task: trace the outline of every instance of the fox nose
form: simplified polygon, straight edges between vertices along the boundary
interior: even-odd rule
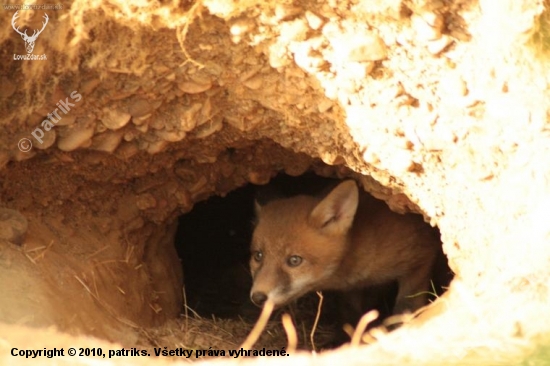
[[[255,292],[251,294],[251,301],[256,305],[260,307],[265,303],[268,297],[265,293],[261,292]]]

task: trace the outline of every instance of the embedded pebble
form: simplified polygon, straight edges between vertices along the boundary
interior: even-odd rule
[[[344,163],[344,159],[341,156],[329,151],[326,151],[321,153],[321,159],[325,164],[330,165],[336,165]]]
[[[156,130],[160,130],[164,128],[165,124],[164,123],[164,119],[156,117],[158,118],[154,118],[149,122],[149,126],[154,129]]]
[[[83,95],[87,95],[91,93],[100,83],[100,79],[98,78],[94,78],[96,79],[90,79],[82,82],[80,87],[78,91]]]
[[[309,170],[310,166],[310,161],[308,160],[303,160],[301,161],[297,161],[295,162],[290,166],[285,167],[284,170],[287,175],[295,177],[303,174]]]
[[[212,85],[211,82],[205,83],[199,83],[192,81],[186,81],[178,83],[178,89],[183,92],[189,94],[196,94],[204,92],[210,89],[211,89]]]
[[[267,184],[270,180],[271,179],[271,175],[269,171],[252,171],[248,173],[248,181],[253,184],[258,185],[263,185]]]
[[[378,61],[387,58],[387,47],[383,40],[377,35],[372,33],[370,34],[365,34],[355,38],[346,53],[349,61],[361,62],[368,61]],[[349,47],[344,45],[341,47]],[[340,48],[339,46],[334,48]]]
[[[306,21],[302,19],[296,19],[296,20],[284,22],[281,26],[280,31],[280,40],[284,43],[288,43],[294,41],[304,41],[307,37],[307,32],[310,31]]]
[[[452,39],[450,36],[446,35],[442,35],[440,39],[428,42],[427,47],[428,51],[434,55],[438,55],[440,53],[452,43]]]
[[[121,143],[123,133],[116,131],[114,132],[107,132],[97,135],[93,137],[92,144],[91,148],[95,150],[102,151],[110,153],[113,153]]]
[[[161,64],[154,64],[153,67],[153,71],[158,74],[163,74],[171,70],[170,69],[170,68],[165,65]]]
[[[189,190],[193,198],[201,192],[206,186],[208,182],[207,178],[204,176],[200,176],[200,177],[195,183]]]
[[[36,154],[36,149],[32,149],[29,151],[22,152],[19,148],[17,148],[13,150],[12,151],[10,155],[10,160],[18,162],[26,160],[33,158]]]
[[[132,122],[137,126],[144,126],[144,122],[148,120],[152,115],[152,113],[150,113],[140,117],[136,117],[132,118]],[[146,127],[141,127],[144,128]],[[143,130],[142,132],[144,132]]]
[[[196,180],[197,178],[196,172],[193,170],[184,166],[177,166],[174,170],[175,174],[179,177],[187,181],[192,180]]]
[[[187,133],[184,131],[180,130],[172,131],[160,130],[155,132],[155,135],[162,139],[162,140],[172,142],[177,142],[182,140],[186,137]]]
[[[157,202],[154,196],[150,193],[145,193],[137,197],[136,204],[136,206],[141,210],[145,210],[156,207],[157,203]]]
[[[373,70],[375,66],[375,62],[347,62],[338,72],[338,76],[349,80],[354,81],[358,79],[363,79],[369,75]],[[352,88],[355,89],[355,87]]]
[[[128,107],[128,111],[134,118],[139,117],[141,117],[149,114],[153,111],[153,107],[151,103],[150,104],[147,100],[141,99],[137,99],[132,102]]]
[[[127,130],[128,131],[124,132],[123,139],[128,142],[135,140],[139,135],[139,131],[134,128],[135,129]]]
[[[436,20],[434,20],[436,26],[430,25],[423,16],[415,15],[411,18],[412,22],[412,25],[418,39],[425,41],[435,40],[440,38],[442,34],[442,27],[443,21],[439,22]]]
[[[210,120],[205,123],[199,128],[198,128],[194,131],[195,133],[195,137],[201,139],[209,136],[216,132],[220,131],[223,127],[223,117],[219,116],[220,117],[214,117]]]
[[[197,126],[200,126],[212,118],[212,103],[210,98],[207,98],[203,105],[202,106],[200,113],[200,118],[198,122],[197,121]]]
[[[143,124],[135,126],[135,129],[144,134],[148,131],[149,126],[146,124]]]
[[[472,36],[465,31],[466,30],[456,29],[452,29],[450,32],[450,36],[460,41],[464,42],[468,42],[471,40]]]
[[[145,222],[142,217],[136,217],[136,218],[127,223],[124,227],[125,232],[127,233],[140,229],[144,226]]]
[[[334,102],[329,99],[327,99],[323,98],[320,102],[317,103],[317,108],[319,113],[324,113],[326,112],[334,106]]]
[[[243,82],[257,75],[261,70],[262,66],[261,65],[250,69],[251,70],[246,71],[239,76],[239,81]]]
[[[130,113],[118,110],[113,110],[106,107],[103,111],[103,117],[102,122],[108,129],[115,130],[119,129],[123,127],[128,124],[132,117]]]
[[[169,142],[162,140],[161,140],[154,142],[150,143],[146,150],[147,150],[148,153],[152,155],[156,154],[162,151],[167,147],[168,143]]]
[[[94,134],[94,125],[89,127],[77,127],[73,128],[66,132],[66,135],[58,139],[57,147],[63,151],[72,151],[85,146],[90,140]]]
[[[41,139],[43,143],[37,142],[32,145],[37,149],[42,150],[43,150],[47,149],[53,145],[55,143],[56,139],[56,133],[54,129],[50,129],[50,131],[44,131],[44,135]]]
[[[263,84],[263,77],[260,75],[257,76],[252,78],[251,78],[242,83],[244,84],[243,85],[252,90],[257,90],[261,88]]]
[[[194,129],[197,123],[197,113],[201,111],[204,106],[200,103],[196,103],[182,113],[181,118],[180,126],[183,131],[188,132]]]
[[[132,157],[137,154],[139,150],[136,144],[131,142],[122,142],[118,149],[116,150],[116,154],[119,158],[124,159],[128,159]]]
[[[314,13],[310,11],[306,11],[305,16],[307,21],[310,28],[314,30],[317,30],[321,28],[323,24],[323,20],[318,16]]]
[[[271,45],[269,49],[269,62],[270,66],[276,69],[281,67],[288,66],[292,61],[291,57],[289,56],[287,46],[281,43],[276,43]]]
[[[278,21],[282,21],[290,19],[302,13],[302,8],[295,6],[284,4],[277,4],[275,8],[275,17]]]
[[[421,14],[420,15],[420,16],[427,24],[436,29],[440,32],[443,28],[444,24],[444,20],[442,15],[429,11],[428,11]]]
[[[192,201],[190,193],[187,190],[183,189],[179,189],[175,192],[175,196],[177,203],[185,208],[190,208],[192,205]]]
[[[234,43],[239,43],[244,35],[248,34],[254,27],[254,23],[248,19],[240,19],[231,25],[230,30],[231,38]]]
[[[9,241],[17,245],[23,244],[28,228],[28,222],[25,216],[24,216],[18,211],[6,208],[0,208],[0,239]]]
[[[61,119],[59,119],[56,123],[57,126],[68,126],[74,124],[76,120],[76,116],[72,115],[63,115]]]

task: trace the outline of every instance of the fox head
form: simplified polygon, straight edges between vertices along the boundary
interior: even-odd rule
[[[359,194],[355,181],[349,180],[339,184],[323,199],[307,196],[299,196],[271,201],[263,206],[256,205],[257,223],[252,237],[250,266],[253,279],[253,284],[250,295],[252,302],[259,306],[263,305],[269,298],[277,308],[311,291],[322,290],[340,264],[349,243],[349,233],[358,206]]]

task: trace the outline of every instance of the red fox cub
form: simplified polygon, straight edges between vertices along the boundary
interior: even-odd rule
[[[339,184],[323,199],[304,195],[271,201],[263,206],[256,204],[257,222],[252,239],[250,264],[253,280],[250,296],[253,303],[261,307],[269,298],[277,308],[311,291],[332,290],[347,290],[398,281],[398,291],[393,314],[412,312],[427,303],[427,293],[435,259],[441,247],[437,232],[423,222],[419,215],[400,215],[390,210],[384,202],[375,199],[365,192],[360,194],[355,181],[349,179]]]

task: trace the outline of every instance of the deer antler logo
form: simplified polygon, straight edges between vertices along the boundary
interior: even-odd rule
[[[16,20],[19,16],[18,15],[18,11],[12,16],[12,21],[11,23],[13,28],[16,32],[20,34],[24,41],[26,49],[29,54],[33,51],[37,37],[39,36],[46,26],[48,22],[49,18],[47,14],[43,15],[45,20],[43,23],[42,29],[38,31],[35,29],[31,37],[27,35],[27,29],[23,32],[19,31],[19,27],[16,28]]]

